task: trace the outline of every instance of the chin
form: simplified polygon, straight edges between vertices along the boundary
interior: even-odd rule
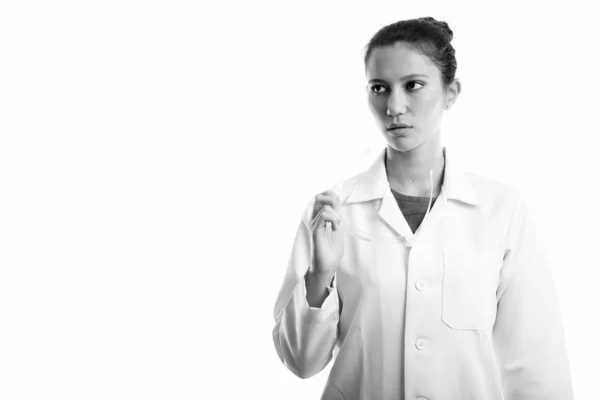
[[[411,150],[419,146],[422,142],[418,138],[407,136],[392,136],[388,134],[386,136],[386,141],[389,147],[396,151],[401,152],[406,152]]]

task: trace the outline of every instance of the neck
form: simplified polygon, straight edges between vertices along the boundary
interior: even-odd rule
[[[388,181],[392,189],[400,193],[411,196],[429,197],[431,193],[430,170],[433,170],[433,197],[438,196],[441,190],[445,163],[442,145],[438,145],[429,147],[425,146],[421,146],[405,152],[400,152],[389,147],[389,145],[386,151],[386,161],[385,163]]]

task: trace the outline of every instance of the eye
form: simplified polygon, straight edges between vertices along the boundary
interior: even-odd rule
[[[379,84],[375,84],[370,86],[370,91],[375,94],[381,94],[387,92],[387,88],[384,86]]]
[[[411,91],[415,91],[423,87],[424,85],[423,83],[415,81],[409,81],[406,86],[407,90]]]

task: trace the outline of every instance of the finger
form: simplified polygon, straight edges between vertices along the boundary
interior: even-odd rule
[[[341,220],[341,216],[339,212],[329,205],[324,205],[321,210],[323,212],[327,212],[334,215],[338,222]]]
[[[328,190],[318,194],[320,195],[337,199],[340,197],[340,193],[334,190]]]
[[[319,194],[315,196],[315,201],[313,209],[312,218],[315,218],[320,211],[323,206],[327,205],[337,210],[339,202],[338,203],[338,198],[330,195]]]
[[[326,224],[329,223],[331,224],[333,231],[337,231],[340,221],[336,214],[326,211],[322,211],[319,218],[318,227],[326,228]]]
[[[331,222],[335,221],[337,223],[341,222],[341,216],[329,206],[324,206],[319,211],[311,220],[310,224],[312,228],[319,227],[327,221]]]
[[[338,221],[333,221],[335,222],[331,222],[332,230],[335,232],[339,230],[340,226],[340,222]]]
[[[331,221],[326,221],[320,220],[320,224],[314,229],[314,233],[319,237],[323,237],[326,235],[328,231],[332,231],[335,232],[339,230],[340,228],[340,223],[336,222],[335,220]]]
[[[321,207],[321,208],[311,220],[315,222],[321,218],[321,216],[324,212],[327,213],[332,216],[332,217],[336,222],[340,222],[341,220],[341,215],[329,205],[325,205]]]
[[[339,192],[334,189],[327,190],[319,194],[335,196],[338,195],[339,197]]]
[[[311,230],[321,230],[325,227],[327,222],[334,222],[339,223],[339,217],[334,213],[321,209],[313,219],[312,217],[310,224]]]
[[[316,195],[316,202],[329,205],[337,209],[339,205],[339,195],[329,192],[326,192]]]

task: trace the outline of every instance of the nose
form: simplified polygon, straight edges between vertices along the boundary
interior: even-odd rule
[[[407,100],[404,92],[399,90],[393,90],[390,95],[388,101],[387,107],[386,114],[390,116],[393,116],[401,114],[405,114],[407,110]]]

